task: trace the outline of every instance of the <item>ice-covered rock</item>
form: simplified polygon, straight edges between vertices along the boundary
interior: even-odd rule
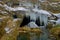
[[[8,6],[9,5],[3,4],[5,5],[0,4],[0,6],[5,8],[6,10],[13,11],[27,11],[29,10],[23,7],[17,7],[13,8]]]
[[[60,17],[60,13],[56,14],[53,15],[57,16],[59,19]]]
[[[56,24],[59,24],[60,26],[60,20],[59,18],[56,22]]]
[[[38,0],[41,2],[46,2],[48,0]]]
[[[44,10],[40,9],[42,10],[34,9],[32,9],[33,11],[41,14],[47,15],[51,15],[48,11]]]
[[[23,7],[18,7],[14,8],[10,7],[6,7],[6,10],[15,11],[27,11],[29,10]]]
[[[27,25],[32,28],[37,28],[38,26],[34,23],[36,22],[31,22]]]
[[[38,12],[36,13],[40,20],[40,24],[46,26],[48,23],[48,16],[52,16],[51,15],[48,11],[42,10],[35,9],[37,10],[35,10],[33,9],[34,12]]]
[[[49,20],[49,22],[56,25],[60,25],[60,19],[56,20]]]

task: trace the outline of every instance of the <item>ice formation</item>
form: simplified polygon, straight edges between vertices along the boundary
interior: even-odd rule
[[[29,10],[23,7],[17,7],[13,8],[8,6],[5,4],[4,5],[0,4],[0,6],[5,8],[6,10],[13,11],[20,11],[18,10],[23,11],[27,11]]]
[[[36,22],[31,22],[27,25],[31,28],[38,28],[38,26],[34,23]]]

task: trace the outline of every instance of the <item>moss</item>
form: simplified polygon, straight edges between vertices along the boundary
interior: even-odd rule
[[[50,30],[51,35],[53,35],[53,37],[54,37],[58,40],[60,39],[60,35],[59,37],[60,33],[60,25],[56,25],[55,27]]]
[[[3,37],[2,35],[1,40],[16,40],[17,36],[19,33],[18,21],[14,21],[13,23],[13,20],[8,21],[8,25],[7,23],[8,26],[7,26],[11,31],[11,29],[13,30],[9,33],[7,33],[3,34]],[[14,25],[16,26],[13,26]]]
[[[60,27],[60,25],[56,25],[55,27]]]

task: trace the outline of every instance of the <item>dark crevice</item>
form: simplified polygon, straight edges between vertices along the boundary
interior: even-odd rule
[[[28,16],[29,17],[24,16],[23,20],[20,26],[21,27],[25,26],[26,25],[30,22],[30,17]]]
[[[39,18],[37,18],[35,23],[39,26],[40,26],[40,23]]]
[[[41,25],[40,22],[40,21],[39,17],[37,18],[35,23],[39,26],[44,26],[44,22],[43,21]]]
[[[58,35],[59,39],[60,37],[60,32]]]
[[[17,15],[13,15],[13,18],[17,18]]]

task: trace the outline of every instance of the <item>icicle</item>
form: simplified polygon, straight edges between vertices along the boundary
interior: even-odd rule
[[[48,23],[48,19],[47,15],[44,15],[44,20],[43,18],[44,22],[44,23],[45,28]]]
[[[41,15],[42,19],[42,27],[44,24],[44,14],[41,14],[42,16]]]
[[[41,26],[42,24],[42,14],[39,14],[40,24]]]
[[[44,15],[42,14],[41,18],[42,16],[42,27],[44,24]]]
[[[45,19],[47,19],[45,14],[44,17],[44,26],[46,26],[46,24],[47,20]]]
[[[29,14],[30,18],[30,23],[27,25],[32,28],[39,27],[35,24],[36,18],[36,14],[35,13],[31,13]]]
[[[48,23],[48,16],[46,14],[46,22],[47,20],[46,25],[47,27]]]
[[[36,14],[32,13],[30,15],[30,20],[36,21]]]

